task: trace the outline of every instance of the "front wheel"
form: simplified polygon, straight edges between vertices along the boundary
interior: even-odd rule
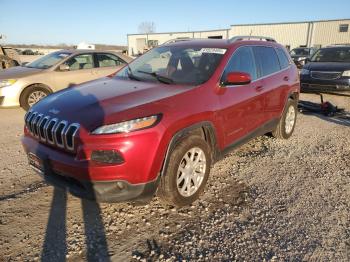
[[[210,148],[204,139],[198,136],[188,136],[179,143],[170,154],[168,165],[161,179],[158,190],[158,194],[163,202],[175,206],[182,206],[189,205],[196,200],[203,191],[209,175],[211,163]]]
[[[288,139],[292,134],[294,130],[296,124],[297,112],[297,104],[296,100],[288,99],[285,109],[276,129],[272,133],[272,135],[276,138],[284,139]]]
[[[39,85],[34,85],[25,89],[21,96],[20,100],[20,104],[23,109],[27,111],[36,103],[51,93],[45,88]]]

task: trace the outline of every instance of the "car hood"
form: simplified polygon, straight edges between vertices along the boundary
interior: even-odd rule
[[[136,110],[136,118],[153,114],[158,114],[165,105],[158,105],[151,107],[154,111],[159,108],[158,112],[151,112],[149,107],[139,107],[150,103],[191,90],[194,87],[181,85],[170,85],[152,82],[146,82],[116,79],[111,79],[107,77],[69,88],[53,94],[42,100],[33,106],[32,110],[60,119],[64,119],[71,123],[76,122],[83,126],[89,131],[103,124],[108,124],[126,120],[135,117],[131,114],[120,114],[120,112],[130,109]]]
[[[293,55],[291,56],[293,59],[303,57],[301,58],[306,58],[309,56],[305,55]]]
[[[350,63],[331,62],[310,62],[303,67],[306,69],[312,71],[334,71],[341,72],[346,70],[350,70]]]
[[[43,71],[45,69],[29,68],[30,67],[16,66],[18,67],[13,67],[0,71],[0,79],[16,79],[39,73]]]

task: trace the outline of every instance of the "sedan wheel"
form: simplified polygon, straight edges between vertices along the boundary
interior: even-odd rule
[[[42,99],[48,95],[44,92],[42,91],[35,91],[31,93],[28,98],[28,105],[31,107],[36,103],[40,101]]]

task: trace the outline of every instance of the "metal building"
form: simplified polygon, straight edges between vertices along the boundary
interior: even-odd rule
[[[290,49],[301,46],[312,47],[320,47],[337,44],[350,44],[350,31],[349,29],[350,19],[340,19],[336,20],[328,20],[297,22],[275,23],[253,24],[243,24],[231,25],[230,28],[204,31],[176,32],[141,34],[128,34],[128,51],[130,55],[136,55],[172,39],[181,38],[219,38],[226,39],[238,35],[261,35],[273,37],[280,43]]]

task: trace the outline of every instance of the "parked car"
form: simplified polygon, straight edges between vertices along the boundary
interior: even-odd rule
[[[115,72],[132,60],[131,58],[112,52],[84,50],[62,50],[49,54],[23,66],[13,67],[0,72],[0,107],[11,107],[20,105],[23,109],[28,110],[34,104],[43,98],[52,93],[67,87],[106,76]]]
[[[312,57],[309,62],[303,68],[300,75],[302,92],[333,92],[337,93],[350,92],[350,45],[348,46],[333,46],[319,49]]]
[[[31,167],[53,185],[65,188],[77,196],[104,202],[133,201],[149,201],[156,192],[167,203],[178,206],[188,205],[197,199],[204,189],[212,164],[220,159],[226,152],[243,144],[255,137],[269,133],[278,138],[287,139],[292,135],[296,123],[298,98],[300,89],[298,71],[285,48],[272,39],[258,40],[251,36],[222,40],[191,40],[171,43],[154,48],[119,71],[114,78],[104,78],[53,94],[33,106],[25,117],[25,131],[22,142]],[[198,56],[194,64],[194,53]]]
[[[298,48],[295,48],[289,52],[294,62],[299,69],[301,69],[304,65],[306,60],[312,56],[316,51],[318,49],[314,48],[311,48],[302,47]]]
[[[34,51],[31,50],[31,49],[27,49],[22,51],[22,55],[35,55]]]

